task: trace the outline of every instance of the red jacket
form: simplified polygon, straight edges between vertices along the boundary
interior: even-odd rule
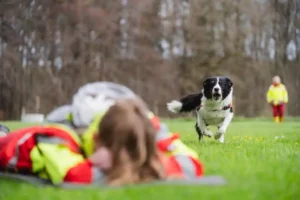
[[[66,127],[57,125],[53,126],[35,126],[14,131],[4,138],[0,138],[0,170],[5,170],[23,173],[30,173],[49,180],[56,184],[64,182],[83,183],[91,183],[103,178],[103,174],[93,166],[89,160],[85,159],[81,152],[81,143],[76,133]],[[199,177],[203,175],[203,168],[201,163],[195,156],[183,153],[181,143],[177,136],[169,135],[169,132],[159,131],[163,127],[156,123],[156,128],[158,131],[158,135],[162,137],[157,144],[159,149],[163,154],[161,161],[166,171],[168,176],[177,176],[189,178]],[[172,150],[168,147],[173,147],[179,144],[179,151]],[[155,122],[159,122],[156,118]]]
[[[35,174],[43,178],[49,179],[54,183],[68,182],[91,183],[98,172],[93,168],[91,163],[82,156],[80,146],[80,141],[74,132],[62,126],[36,126],[32,127],[26,128],[12,132],[7,136],[3,138],[0,138],[0,169],[15,172]]]

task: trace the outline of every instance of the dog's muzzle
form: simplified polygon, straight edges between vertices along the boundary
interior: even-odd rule
[[[217,87],[215,87],[214,89],[213,87],[212,96],[214,100],[219,100],[220,99],[222,95],[221,94],[221,89]]]
[[[219,100],[221,98],[221,94],[218,92],[214,92],[212,96],[214,100]]]

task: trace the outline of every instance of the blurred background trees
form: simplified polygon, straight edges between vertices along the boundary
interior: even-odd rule
[[[112,81],[126,85],[142,96],[156,113],[167,117],[166,102],[191,92],[195,92],[200,89],[204,78],[211,75],[228,75],[234,80],[234,106],[237,115],[249,117],[267,115],[269,110],[265,100],[265,93],[271,83],[271,77],[277,74],[281,76],[290,93],[290,102],[288,106],[288,115],[300,115],[300,0],[133,0],[46,0],[0,0],[0,119],[18,119],[23,108],[31,112],[47,113],[56,107],[71,102],[72,94],[84,83],[96,81]]]

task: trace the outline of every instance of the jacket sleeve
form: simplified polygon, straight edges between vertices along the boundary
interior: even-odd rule
[[[165,156],[168,156],[172,161],[172,167],[173,166],[175,162],[178,168],[179,167],[184,176],[184,177],[189,178],[201,177],[202,176],[204,172],[204,168],[202,164],[199,159],[199,157],[196,151],[183,143],[180,139],[179,134],[169,132],[168,127],[164,124],[162,123],[156,137],[158,150],[159,149]],[[167,170],[167,173],[171,171]],[[168,169],[168,166],[164,166],[167,168]]]
[[[272,89],[271,85],[268,90],[266,96],[268,104],[269,102],[270,104],[273,100]]]
[[[288,92],[285,86],[283,84],[283,95],[284,103],[288,103]]]
[[[102,171],[98,170],[95,166],[94,168],[92,164],[89,160],[85,160],[85,161],[78,164],[73,167],[69,170],[64,178],[64,182],[69,183],[91,184],[93,183],[104,184],[105,184],[105,175]]]
[[[70,150],[67,146],[63,144],[56,143],[39,142],[36,146],[32,151],[30,156],[32,161],[33,167],[32,165],[33,172],[38,173],[42,178],[46,174],[48,179],[54,184],[61,184],[64,180],[65,176],[67,175],[69,170],[75,166],[85,161],[84,157],[80,153],[76,153]]]

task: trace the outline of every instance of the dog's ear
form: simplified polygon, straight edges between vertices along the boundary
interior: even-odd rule
[[[203,83],[203,87],[204,87],[208,84],[209,84],[210,81],[212,81],[213,77],[209,77],[205,79],[204,79]]]
[[[208,84],[208,80],[210,79],[206,78],[203,82],[203,87],[204,87]]]
[[[232,87],[233,85],[233,84],[232,80],[228,77],[226,76],[225,78],[226,82],[228,85],[228,86]]]
[[[204,88],[206,84],[207,85],[208,82],[207,79],[205,79],[202,84],[203,86]]]

